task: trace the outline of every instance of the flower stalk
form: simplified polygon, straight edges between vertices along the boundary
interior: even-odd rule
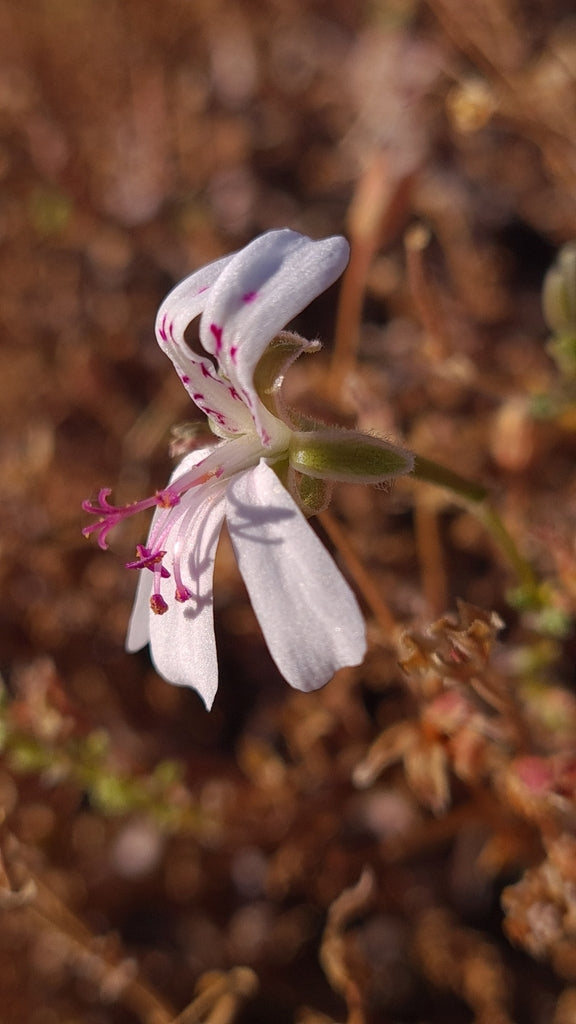
[[[452,470],[428,458],[416,455],[414,459],[413,476],[417,479],[446,489],[462,504],[466,506],[476,515],[505,556],[518,578],[524,604],[533,608],[539,608],[541,603],[540,590],[537,578],[531,565],[524,556],[493,505],[487,488],[469,480]]]

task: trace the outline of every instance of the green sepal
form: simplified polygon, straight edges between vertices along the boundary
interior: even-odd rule
[[[287,458],[282,458],[269,463],[280,481],[293,498],[304,515],[308,518],[317,514],[327,508],[331,500],[333,488],[329,480],[318,479],[303,475],[292,468]]]
[[[571,241],[561,248],[554,263],[545,275],[542,292],[542,303],[544,315],[548,325],[555,334],[561,336],[574,336],[576,332],[576,241]]]
[[[410,473],[414,463],[413,455],[397,445],[374,436],[351,430],[334,428],[315,431],[293,432],[288,453],[290,465],[294,470],[311,477],[326,480],[372,484],[384,483],[398,476]]]
[[[260,359],[255,369],[253,379],[255,390],[268,411],[279,418],[284,419],[284,410],[280,394],[285,374],[294,361],[304,352],[317,352],[322,347],[318,341],[308,341],[296,333],[284,331],[275,337],[270,343]]]
[[[317,478],[291,470],[288,477],[289,490],[303,513],[307,518],[316,515],[325,510],[330,504],[333,490],[332,481],[325,479]]]

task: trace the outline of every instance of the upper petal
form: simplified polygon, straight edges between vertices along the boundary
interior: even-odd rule
[[[271,654],[281,673],[293,687],[306,691],[316,689],[328,681],[340,667],[361,664],[366,648],[364,621],[354,595],[329,554],[271,468],[263,460],[258,466],[236,477],[228,487],[226,519],[239,566]]]
[[[251,425],[251,418],[241,397],[227,381],[221,379],[211,361],[194,353],[185,341],[185,332],[190,323],[201,314],[207,302],[211,287],[234,256],[230,255],[218,260],[195,272],[177,285],[164,300],[159,309],[156,320],[156,336],[159,345],[172,361],[181,380],[196,405],[225,431],[231,434],[247,432]]]
[[[204,348],[218,359],[221,369],[251,409],[263,442],[267,444],[265,424],[267,414],[259,400],[253,385],[254,369],[269,343],[282,328],[340,276],[348,262],[349,246],[343,237],[334,237],[317,241],[287,229],[264,233],[233,256],[223,268],[208,295],[201,320],[200,335]]]

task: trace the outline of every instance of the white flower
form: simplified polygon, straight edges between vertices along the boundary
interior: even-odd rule
[[[97,504],[86,502],[84,508],[99,518],[83,532],[97,532],[103,548],[110,528],[127,516],[148,508],[156,508],[147,543],[129,567],[141,570],[126,648],[134,652],[149,643],[154,666],[167,681],[195,688],[210,709],[217,689],[218,671],[213,620],[213,567],[220,531],[225,520],[237,561],[271,654],[280,672],[292,686],[308,692],[325,684],[340,667],[360,664],[365,654],[365,624],[353,593],[301,511],[315,512],[326,504],[331,478],[379,482],[412,469],[411,455],[384,441],[315,424],[291,422],[281,403],[280,384],[285,369],[301,352],[319,347],[281,329],[341,274],[348,260],[348,244],[340,236],[316,242],[289,230],[266,232],[241,251],[195,272],[172,291],[159,310],[156,327],[158,343],[172,361],[193,402],[205,413],[218,441],[206,449],[185,455],[165,489],[151,498],[122,509],[108,503],[109,490],[101,490]],[[200,315],[199,336],[206,355],[196,355],[184,340],[185,329]]]

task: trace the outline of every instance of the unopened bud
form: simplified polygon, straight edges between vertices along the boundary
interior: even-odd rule
[[[335,481],[374,484],[384,483],[400,475],[410,473],[413,467],[413,457],[411,453],[390,442],[359,432],[342,429],[330,428],[324,430],[293,432],[289,450],[289,460],[292,468],[310,477]]]

